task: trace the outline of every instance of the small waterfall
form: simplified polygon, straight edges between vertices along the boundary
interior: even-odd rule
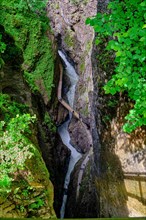
[[[58,127],[58,132],[61,138],[63,143],[69,148],[71,152],[69,164],[67,172],[65,179],[64,186],[64,192],[62,204],[60,212],[60,218],[64,218],[66,202],[67,202],[67,193],[70,180],[70,176],[73,170],[75,165],[82,156],[79,152],[77,152],[75,148],[70,144],[71,139],[68,131],[68,127],[72,116],[72,113],[69,113],[69,119],[62,124],[62,125]],[[71,85],[67,94],[68,101],[70,106],[73,108],[75,92],[75,88],[78,81],[78,76],[75,70],[71,64],[70,64],[66,58],[66,57],[63,52],[59,50],[58,52],[60,56],[64,62],[66,66],[65,68],[66,72],[66,74],[69,78],[71,83]]]
[[[69,62],[66,58],[65,54],[63,53],[61,53],[63,52],[59,50],[58,52],[60,56],[64,62],[66,66],[65,68],[66,72],[66,74],[69,78],[71,83],[71,85],[67,94],[68,101],[70,106],[73,108],[74,100],[75,92],[75,88],[78,81],[78,76],[74,68]]]

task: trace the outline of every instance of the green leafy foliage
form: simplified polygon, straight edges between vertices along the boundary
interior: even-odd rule
[[[9,96],[4,94],[0,94],[0,106],[1,112],[0,131],[0,163],[1,161],[0,168],[0,191],[2,192],[6,191],[7,192],[10,190],[11,182],[13,179],[13,174],[19,169],[23,169],[26,160],[32,157],[34,151],[34,147],[29,138],[28,138],[31,133],[30,124],[35,122],[35,116],[30,116],[30,114],[24,113],[23,112],[25,108],[25,106],[21,104],[14,102],[10,101],[10,100]],[[22,110],[22,106],[23,108],[24,106],[23,111]]]
[[[38,197],[37,197],[34,203],[33,203],[29,205],[29,209],[38,209],[43,206],[44,206],[44,202],[43,199],[42,199]]]
[[[4,52],[6,48],[6,44],[2,41],[2,36],[0,33],[0,69],[4,64],[4,62],[2,58],[1,57],[1,53],[5,53]]]
[[[10,35],[14,40],[16,47],[22,51],[23,58],[22,65],[21,65],[24,72],[24,76],[27,82],[31,88],[33,92],[37,91],[42,92],[42,87],[47,90],[48,99],[52,98],[51,97],[51,93],[53,84],[54,64],[54,56],[52,50],[52,45],[50,40],[49,40],[46,32],[49,28],[49,24],[45,9],[46,5],[46,1],[32,0],[25,0],[21,1],[17,0],[2,0],[0,14],[1,12],[1,21],[0,19],[1,24],[4,28],[6,33]],[[41,80],[44,84],[40,87],[38,82]],[[2,47],[4,51],[5,44],[2,43]],[[8,43],[7,47],[11,47]]]
[[[8,123],[13,116],[15,115],[15,116],[23,113],[27,111],[28,111],[28,107],[26,105],[19,103],[18,103],[14,101],[12,102],[10,97],[9,95],[0,93],[0,115],[1,119],[2,119],[6,122],[4,123]]]
[[[44,121],[45,125],[47,125],[50,131],[54,133],[56,132],[56,127],[54,123],[49,114],[50,113],[46,113],[44,117]]]
[[[127,121],[123,128],[125,132],[131,132],[138,127],[146,124],[146,67],[145,63],[146,57],[146,2],[141,0],[126,0],[122,1],[118,0],[114,0],[109,3],[108,8],[110,12],[102,14],[98,13],[96,17],[87,19],[86,23],[91,25],[98,34],[96,41],[97,45],[104,41],[105,37],[109,39],[106,49],[115,52],[115,59],[116,67],[115,72],[112,77],[107,83],[104,88],[106,94],[110,93],[113,95],[117,92],[127,92],[130,99],[134,101],[134,108],[130,110],[129,114],[125,118]]]

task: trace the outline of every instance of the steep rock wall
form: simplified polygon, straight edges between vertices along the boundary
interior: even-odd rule
[[[112,96],[105,96],[103,92],[102,87],[106,81],[110,78],[114,68],[113,59],[113,54],[103,53],[104,43],[101,48],[92,47],[94,36],[93,30],[89,27],[84,25],[86,17],[96,15],[96,7],[99,12],[105,12],[108,1],[99,0],[97,5],[97,1],[71,1],[67,0],[61,1],[52,1],[48,2],[48,17],[50,18],[52,27],[60,48],[64,50],[74,63],[74,65],[79,75],[79,81],[76,92],[76,100],[74,106],[75,109],[80,112],[86,121],[90,126],[90,135],[92,132],[92,137],[89,135],[87,127],[83,127],[76,119],[72,119],[70,126],[70,131],[73,145],[79,147],[83,152],[88,154],[90,146],[93,146],[93,155],[90,155],[90,159],[84,172],[81,183],[78,200],[76,196],[77,182],[81,166],[81,162],[79,162],[72,176],[69,192],[66,217],[89,217],[88,214],[92,217],[116,217],[141,216],[145,216],[145,176],[143,176],[146,170],[145,161],[145,128],[142,128],[130,135],[124,133],[121,128],[124,122],[124,117],[129,109],[129,101],[126,97],[117,95],[113,98]],[[64,115],[61,119],[59,120],[64,120]],[[94,58],[98,55],[97,59]],[[92,54],[92,63],[91,61]]]
[[[90,105],[90,93],[93,93],[92,69],[91,58],[92,46],[92,42],[94,38],[94,33],[91,27],[87,27],[85,24],[85,21],[88,16],[94,16],[96,13],[96,9],[97,1],[75,1],[77,2],[71,1],[54,1],[52,0],[48,2],[48,16],[50,19],[51,26],[57,39],[58,39],[59,45],[69,56],[72,60],[74,62],[75,68],[80,77],[79,76],[79,81],[76,90],[76,94],[74,108],[79,112],[85,117],[88,118],[90,115],[91,110]]]
[[[92,69],[91,55],[92,53],[92,44],[94,37],[94,33],[92,28],[85,25],[85,21],[87,17],[96,15],[97,7],[97,0],[80,1],[60,0],[55,1],[51,0],[48,3],[48,16],[50,20],[50,23],[57,41],[59,49],[63,50],[66,54],[71,63],[74,65],[76,71],[79,76],[79,80],[76,89],[74,107],[75,110],[80,113],[81,116],[88,125],[81,123],[74,118],[71,121],[69,128],[71,139],[72,145],[82,152],[88,154],[90,149],[93,148],[94,143],[92,136],[92,130],[94,130],[96,135],[95,123],[93,109],[93,95],[94,91]],[[72,198],[72,193],[69,192],[68,200],[71,212],[66,212],[66,217],[73,217],[75,209],[73,204],[78,207],[79,210],[82,210],[79,216],[84,217],[83,210],[80,208],[83,207],[84,200],[80,201],[80,203],[76,203],[76,198]],[[86,208],[92,207],[93,203],[88,203],[87,201],[93,198],[91,193],[90,198],[88,192],[90,186],[84,192],[84,197],[86,197],[86,205],[84,203],[84,208],[87,210]],[[77,171],[76,174],[73,174],[74,182],[72,189],[75,195],[76,190],[78,177]],[[59,115],[59,122],[64,121],[66,114],[64,111],[64,109],[59,107],[60,110]],[[60,194],[56,188],[56,195],[56,199],[60,200],[61,196],[58,195]],[[59,211],[61,204],[56,204],[56,209],[59,217]],[[60,152],[60,147],[58,147],[63,145],[60,143],[56,148],[56,152]],[[95,212],[96,208],[95,208],[93,213],[89,216],[96,216]],[[92,180],[88,185],[94,185]],[[60,178],[64,178],[64,174],[61,174]],[[63,189],[63,180],[60,186]],[[63,83],[67,82],[69,80],[65,79]],[[58,158],[58,167],[60,159]],[[78,165],[78,170],[81,165],[82,164]],[[58,178],[58,184],[60,181]],[[86,213],[86,217],[89,215]]]
[[[0,216],[8,218],[9,217],[13,218],[30,217],[44,217],[51,218],[55,217],[55,213],[53,207],[54,195],[53,186],[50,180],[50,175],[42,158],[42,153],[40,148],[48,149],[49,152],[46,151],[47,159],[48,163],[48,167],[51,171],[51,163],[52,159],[51,155],[51,151],[53,144],[50,140],[46,141],[46,137],[51,139],[52,137],[51,132],[45,123],[41,112],[43,107],[44,114],[48,112],[46,107],[41,96],[32,94],[29,88],[25,82],[22,74],[16,70],[12,70],[10,66],[6,62],[5,65],[0,73],[1,81],[0,91],[5,94],[9,95],[11,99],[29,106],[29,112],[32,114],[36,114],[38,122],[37,122],[36,126],[32,127],[32,135],[29,137],[35,147],[34,156],[26,160],[24,170],[18,169],[15,173],[11,174],[14,179],[11,186],[11,191],[7,193],[1,193],[0,200]],[[42,205],[37,205],[39,201],[42,201]]]
[[[131,216],[133,217],[146,215],[146,200],[145,202],[146,194],[145,188],[146,182],[146,164],[145,160],[146,156],[146,132],[145,127],[140,128],[130,134],[123,133],[122,127],[125,121],[124,117],[125,117],[131,107],[131,103],[126,94],[114,95],[116,96],[105,95],[102,88],[105,83],[111,76],[114,69],[113,54],[104,51],[106,41],[99,47],[94,48],[94,54],[97,58],[96,63],[93,57],[94,81],[95,89],[98,94],[97,103],[96,121],[98,126],[98,131],[100,135],[101,147],[100,157],[101,171],[101,175],[96,177],[96,186],[97,192],[100,192],[100,216],[106,217],[113,216],[111,217],[120,216]],[[106,5],[108,1],[104,2],[100,0],[98,2],[98,12],[107,12]]]
[[[56,128],[53,122],[55,118],[56,101],[56,97],[52,91],[52,85],[57,79],[54,75],[55,51],[55,43],[52,49],[52,35],[43,30],[41,21],[35,13],[31,13],[30,10],[18,10],[17,1],[12,5],[13,1],[3,1],[1,11],[2,16],[1,23],[2,42],[6,43],[6,49],[2,55],[3,65],[0,74],[0,78],[1,82],[0,87],[0,93],[8,95],[10,100],[16,102],[20,105],[27,106],[27,114],[36,115],[37,121],[34,125],[31,125],[31,135],[26,135],[29,141],[33,146],[34,151],[32,157],[26,160],[23,169],[18,167],[14,172],[10,173],[10,176],[13,180],[10,189],[6,191],[2,190],[0,197],[0,217],[7,217],[16,218],[31,217],[54,218],[56,217],[53,206],[54,196],[54,191],[53,186],[50,180],[49,170],[51,174],[53,157],[52,149],[54,146],[54,139],[56,131]],[[18,153],[18,159],[23,160],[23,148],[20,156]],[[17,154],[15,146],[11,146],[15,149],[12,155]],[[4,120],[4,117],[1,113],[0,119]],[[28,148],[28,154],[33,150]],[[24,3],[22,7],[26,7]],[[5,110],[9,113],[9,109]],[[46,165],[44,162],[45,159]]]

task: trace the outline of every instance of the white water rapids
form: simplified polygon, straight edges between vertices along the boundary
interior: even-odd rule
[[[72,113],[69,113],[69,119],[62,124],[62,125],[58,127],[58,132],[61,138],[63,143],[69,148],[71,152],[69,164],[67,172],[65,179],[64,186],[64,192],[62,204],[60,212],[60,218],[64,218],[66,202],[67,202],[67,193],[70,180],[70,176],[73,170],[75,165],[82,156],[83,155],[78,152],[77,152],[75,148],[70,144],[71,139],[68,131],[68,127],[72,116]],[[78,76],[75,70],[71,64],[70,64],[66,58],[66,57],[63,52],[59,50],[58,52],[60,56],[64,62],[66,66],[65,67],[65,72],[68,77],[69,77],[71,85],[67,94],[66,93],[68,99],[69,105],[73,108],[75,92],[75,88],[78,81]]]

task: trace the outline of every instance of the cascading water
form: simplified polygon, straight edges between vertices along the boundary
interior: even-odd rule
[[[71,139],[69,134],[68,129],[69,124],[72,117],[72,113],[69,113],[69,119],[62,124],[62,125],[58,127],[58,132],[61,138],[63,143],[69,148],[71,152],[69,164],[67,172],[65,179],[64,186],[64,192],[62,204],[60,212],[60,218],[64,218],[66,202],[67,202],[67,193],[70,180],[70,176],[72,171],[73,171],[75,165],[82,156],[79,152],[77,152],[75,148],[70,144]],[[63,52],[59,50],[58,52],[60,56],[64,62],[66,66],[65,69],[66,70],[65,72],[68,77],[69,77],[71,85],[67,94],[68,101],[70,106],[73,108],[75,92],[75,88],[78,81],[78,76],[75,70],[71,64],[70,64],[66,58],[66,57]]]

